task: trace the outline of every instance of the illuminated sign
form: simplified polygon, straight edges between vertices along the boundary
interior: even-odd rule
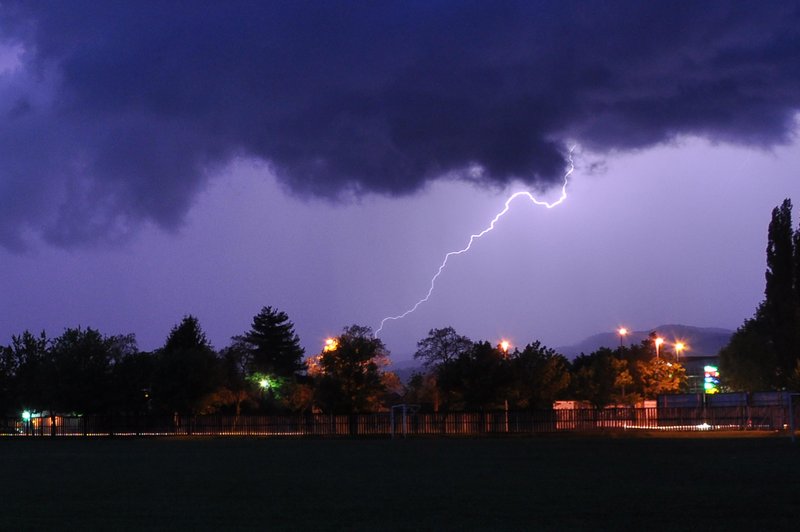
[[[719,392],[719,372],[718,367],[709,365],[705,365],[704,368],[704,392],[708,394],[713,394]]]

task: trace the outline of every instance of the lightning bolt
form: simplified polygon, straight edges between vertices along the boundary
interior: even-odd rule
[[[567,197],[566,190],[568,183],[568,179],[574,170],[574,162],[572,156],[575,145],[569,149],[568,157],[569,167],[564,176],[559,198],[551,203],[537,199],[534,195],[527,191],[516,192],[507,199],[502,210],[492,219],[490,223],[483,231],[471,235],[466,246],[459,250],[448,252],[445,256],[438,269],[431,279],[429,288],[425,296],[403,313],[395,316],[389,316],[382,319],[378,328],[374,333],[377,338],[387,322],[402,319],[414,312],[423,304],[429,300],[435,288],[435,283],[446,267],[451,257],[463,254],[469,251],[474,242],[493,230],[498,222],[509,210],[512,202],[520,197],[525,197],[535,205],[551,209],[563,203]]]

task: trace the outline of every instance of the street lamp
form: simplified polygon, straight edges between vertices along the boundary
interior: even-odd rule
[[[508,353],[508,351],[511,346],[509,342],[506,340],[502,340],[499,345],[500,348],[504,353],[506,356]]]
[[[628,334],[629,333],[628,329],[624,327],[620,327],[617,331],[618,334],[620,338],[620,348],[624,347],[623,346],[624,339]]]
[[[660,346],[664,343],[664,339],[660,337],[656,337],[654,341],[656,350],[656,359],[660,358]]]
[[[674,344],[674,346],[676,353],[676,362],[680,360],[680,357],[682,352],[686,347],[686,345],[682,342],[678,342]]]
[[[507,397],[504,400],[504,429],[507,434],[509,430],[509,407]],[[505,357],[507,358],[509,349],[512,345],[506,340],[501,340],[499,344],[499,348],[503,351]]]
[[[335,351],[338,347],[338,342],[336,338],[327,338],[324,343],[323,350],[325,352]]]

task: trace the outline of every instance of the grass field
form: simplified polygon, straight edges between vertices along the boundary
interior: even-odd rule
[[[677,530],[800,530],[800,446],[794,446],[785,438],[722,438],[705,436],[688,438],[555,437],[520,439],[345,440],[191,439],[0,439],[0,530],[133,529],[256,530]]]

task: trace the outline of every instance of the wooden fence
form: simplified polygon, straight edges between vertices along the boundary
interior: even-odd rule
[[[508,412],[502,411],[474,412],[424,413],[405,409],[379,413],[348,415],[256,415],[242,416],[214,415],[192,416],[112,416],[94,415],[88,416],[34,415],[28,420],[0,418],[0,436],[234,436],[327,437],[450,436],[517,435],[577,431],[596,431],[612,429],[686,431],[709,430],[786,430],[798,426],[797,411],[794,425],[790,419],[790,408],[786,406],[754,407],[737,407],[649,408],[564,409],[526,412]]]

